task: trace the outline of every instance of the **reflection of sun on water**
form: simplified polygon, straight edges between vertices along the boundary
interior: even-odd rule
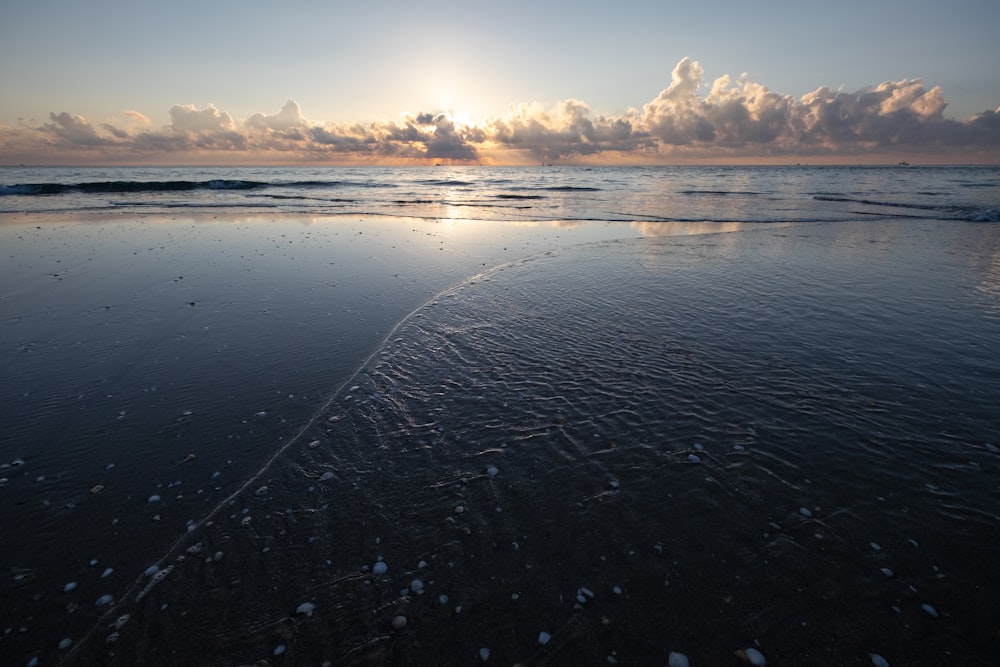
[[[649,222],[637,221],[629,224],[644,237],[697,235],[713,233],[743,231],[746,227],[746,223],[736,222],[705,222],[701,223],[695,222]]]

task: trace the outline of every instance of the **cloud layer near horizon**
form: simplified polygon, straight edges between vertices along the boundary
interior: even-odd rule
[[[154,127],[140,111],[125,110],[123,120],[95,124],[80,115],[53,112],[42,126],[0,127],[0,154],[12,163],[297,163],[405,162],[506,163],[567,162],[658,163],[706,160],[720,161],[825,159],[862,161],[867,156],[920,154],[961,161],[975,154],[995,159],[1000,153],[1000,108],[963,121],[944,116],[947,103],[939,86],[927,90],[920,79],[894,81],[848,93],[821,87],[797,99],[772,92],[747,78],[719,77],[706,88],[700,63],[684,57],[673,70],[670,85],[642,107],[614,117],[594,114],[585,102],[569,99],[549,108],[534,103],[511,106],[505,115],[463,123],[444,113],[408,113],[399,120],[362,123],[325,123],[308,120],[295,100],[289,100],[276,115],[257,113],[241,121],[209,104],[204,110],[191,105],[175,105],[170,111],[170,125]]]

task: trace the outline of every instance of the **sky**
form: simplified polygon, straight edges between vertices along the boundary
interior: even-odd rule
[[[242,2],[174,0],[156,3],[110,1],[16,0],[4,9],[0,32],[0,164],[610,164],[870,162],[1000,163],[1000,4],[994,0],[843,0],[835,4],[792,1],[729,2],[510,0],[503,2],[408,0]]]

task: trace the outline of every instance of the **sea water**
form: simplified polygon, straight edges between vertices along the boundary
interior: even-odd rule
[[[650,167],[562,168],[558,167],[312,168],[44,168],[0,167],[0,212],[136,212],[163,211],[291,212],[313,214],[385,214],[420,218],[524,221],[729,222],[797,222],[926,217],[961,220],[997,220],[998,170],[991,167]]]
[[[1000,235],[994,223],[1000,175],[988,168],[466,169],[322,170],[35,171],[4,181],[11,210],[62,212],[3,228],[3,466],[4,577],[3,650],[15,661],[141,664],[260,662],[437,664],[480,660],[566,664],[663,663],[676,651],[703,665],[757,659],[798,664],[935,661],[986,665],[995,653],[1000,467]]]

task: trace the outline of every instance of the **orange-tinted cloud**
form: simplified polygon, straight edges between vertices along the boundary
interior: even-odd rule
[[[734,80],[725,75],[708,84],[699,63],[685,57],[673,69],[669,85],[643,106],[613,117],[595,114],[584,101],[569,99],[548,108],[538,104],[514,104],[502,115],[467,124],[441,113],[408,114],[399,120],[362,123],[332,123],[309,120],[293,99],[274,114],[257,113],[241,121],[212,105],[202,110],[192,105],[176,105],[169,111],[170,125],[155,127],[138,111],[125,111],[125,125],[107,122],[96,125],[76,114],[52,113],[44,125],[0,128],[0,153],[11,162],[55,163],[92,162],[178,163],[209,160],[219,163],[313,162],[318,163],[442,161],[463,163],[606,162],[659,162],[798,159],[860,161],[869,156],[919,154],[943,161],[1000,160],[1000,113],[988,110],[966,121],[945,117],[947,103],[939,86],[927,89],[919,79],[888,82],[849,93],[822,86],[798,99],[776,93],[744,76]]]

